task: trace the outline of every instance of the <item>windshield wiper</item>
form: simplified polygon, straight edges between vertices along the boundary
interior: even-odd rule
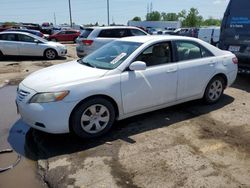
[[[77,62],[79,63],[87,66],[97,68],[88,62],[83,61],[82,59],[78,59]]]

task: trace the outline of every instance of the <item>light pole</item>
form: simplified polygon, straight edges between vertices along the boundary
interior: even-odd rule
[[[109,0],[107,0],[107,15],[108,27],[110,25],[109,16]]]
[[[72,29],[72,21],[71,8],[71,4],[70,0],[68,0],[69,4],[69,8],[70,20],[70,25]]]

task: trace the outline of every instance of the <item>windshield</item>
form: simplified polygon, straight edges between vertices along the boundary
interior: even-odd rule
[[[114,69],[120,65],[123,61],[127,59],[127,57],[135,51],[142,43],[131,42],[119,41],[114,41],[110,43],[109,43],[96,51],[93,53],[87,56],[79,61],[80,63],[85,64],[89,66],[98,68],[103,69]]]

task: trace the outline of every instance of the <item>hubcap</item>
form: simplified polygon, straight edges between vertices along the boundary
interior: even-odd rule
[[[208,94],[208,98],[209,96],[210,100],[214,101],[218,99],[221,95],[223,90],[223,86],[221,81],[220,80],[216,80],[211,84]]]
[[[55,57],[55,52],[52,50],[48,50],[46,53],[46,57],[49,59],[54,59]]]
[[[110,114],[108,108],[100,104],[96,104],[89,107],[83,112],[81,119],[81,126],[83,130],[90,134],[97,133],[103,130],[107,125],[110,119]]]

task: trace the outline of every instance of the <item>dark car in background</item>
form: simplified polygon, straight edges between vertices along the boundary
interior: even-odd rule
[[[230,1],[226,10],[224,16],[221,27],[221,32],[219,46],[222,50],[228,50],[232,52],[236,55],[239,60],[239,73],[246,73],[250,74],[250,10],[250,1],[248,0],[230,0]]]
[[[80,33],[78,30],[64,30],[60,31],[56,33],[49,36],[48,40],[55,41],[72,41],[76,42],[77,37],[81,34]]]

